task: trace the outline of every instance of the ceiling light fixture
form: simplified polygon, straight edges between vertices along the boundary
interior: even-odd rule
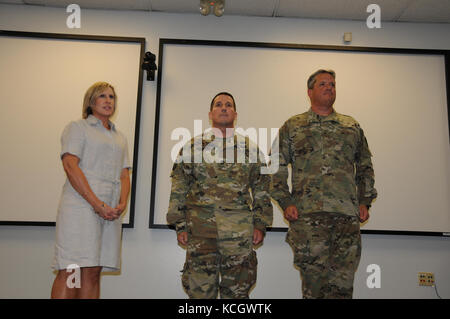
[[[211,7],[213,7],[213,11],[216,16],[218,17],[222,16],[224,12],[225,2],[224,0],[200,0],[200,4],[199,8],[202,15],[209,15],[211,11]]]

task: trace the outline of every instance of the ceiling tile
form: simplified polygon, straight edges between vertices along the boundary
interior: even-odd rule
[[[195,12],[199,12],[199,6],[200,0],[150,0],[151,6],[152,11],[173,12],[185,13],[189,12],[191,13]]]
[[[48,6],[55,7],[66,7],[70,4],[78,4],[81,8],[98,9],[130,10],[149,10],[149,0],[129,0],[125,1],[121,0],[24,0],[25,3],[28,4]]]
[[[225,15],[258,16],[304,18],[340,19],[349,20],[365,20],[372,13],[367,11],[368,4],[377,3],[381,10],[381,20],[388,21],[440,23],[450,23],[450,0],[320,0],[225,0]],[[199,13],[199,0],[78,0],[0,0],[0,3],[15,4],[27,4],[54,7],[64,7],[75,2],[82,8],[121,10],[134,10],[157,11],[172,13]]]
[[[277,16],[286,17],[317,18],[340,19],[365,20],[372,13],[367,11],[368,4],[377,3],[380,7],[382,20],[389,21],[397,18],[411,1],[412,0],[379,0],[375,1],[371,0],[336,0],[332,1],[326,0],[280,0]]]
[[[445,23],[450,23],[450,0],[418,0],[411,3],[402,14],[398,19],[398,21],[428,22],[429,21]]]
[[[225,0],[225,14],[236,15],[261,16],[272,16],[277,2],[277,0]]]

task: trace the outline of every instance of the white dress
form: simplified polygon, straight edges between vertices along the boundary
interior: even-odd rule
[[[111,221],[105,220],[95,213],[91,205],[73,188],[68,179],[66,179],[59,204],[56,225],[56,236],[55,253],[53,268],[57,270],[65,269],[69,266],[74,267],[87,267],[102,266],[104,271],[116,271],[120,269],[121,230],[121,218]],[[61,157],[67,152],[80,158],[79,166],[86,177],[91,188],[98,198],[111,207],[116,207],[120,198],[120,176],[123,168],[130,168],[128,156],[127,143],[125,136],[115,129],[114,124],[110,122],[110,130],[106,129],[100,120],[90,114],[87,119],[71,122],[65,127],[61,139],[62,146]]]

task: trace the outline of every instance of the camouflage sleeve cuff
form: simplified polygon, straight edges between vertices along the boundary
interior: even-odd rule
[[[263,222],[259,220],[255,220],[254,223],[254,228],[260,230],[265,236],[266,232],[266,226]]]
[[[282,208],[283,212],[287,209],[286,208],[292,205],[294,205],[294,204],[291,199],[292,198],[284,198],[286,199],[281,199],[277,201],[281,208]]]
[[[187,231],[186,227],[186,223],[183,221],[184,222],[180,222],[175,224],[176,232],[178,234],[182,232],[186,232]]]
[[[366,205],[369,209],[371,206],[371,204],[373,200],[372,198],[362,198],[359,200],[359,204],[362,205]]]

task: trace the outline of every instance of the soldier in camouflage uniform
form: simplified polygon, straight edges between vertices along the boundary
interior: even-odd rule
[[[369,148],[362,129],[352,117],[340,114],[334,111],[333,106],[336,95],[334,71],[319,70],[308,78],[308,95],[311,101],[311,108],[307,112],[292,117],[280,128],[277,141],[280,153],[272,153],[273,158],[279,159],[279,171],[272,176],[271,195],[279,204],[284,211],[284,216],[290,223],[286,239],[294,251],[294,264],[299,268],[302,280],[302,292],[304,298],[352,298],[354,275],[359,264],[361,252],[360,224],[369,218],[368,209],[378,193],[374,187],[374,175]],[[290,192],[287,182],[289,163],[292,168],[292,191]]]
[[[229,93],[221,92],[212,99],[209,115],[213,129],[213,134],[205,134],[193,138],[180,152],[172,171],[172,186],[167,221],[176,228],[179,243],[187,246],[186,259],[182,276],[182,284],[190,298],[216,298],[220,292],[220,298],[249,298],[249,291],[256,281],[257,261],[253,245],[259,245],[263,240],[266,228],[272,224],[272,207],[269,194],[270,176],[261,174],[261,170],[263,157],[259,153],[258,148],[246,138],[234,132],[234,122],[237,115],[234,99]],[[203,156],[198,162],[198,154]]]

